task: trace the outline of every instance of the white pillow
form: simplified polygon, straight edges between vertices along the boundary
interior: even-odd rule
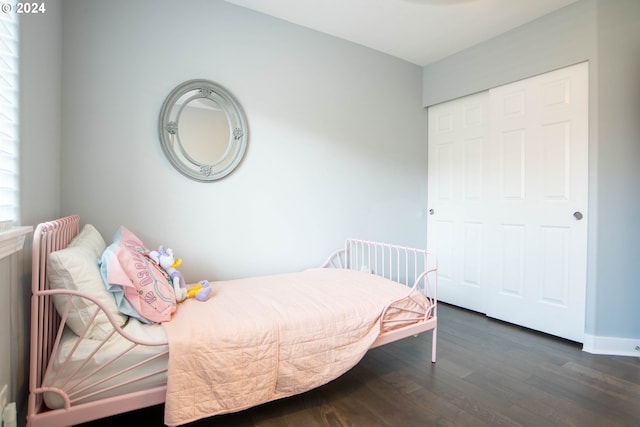
[[[95,227],[90,224],[86,224],[83,228],[72,240],[68,245],[68,247],[80,247],[89,250],[98,258],[100,258],[106,247],[106,243],[101,235]]]
[[[123,326],[128,318],[119,312],[112,295],[105,289],[102,279],[98,262],[106,246],[104,240],[98,231],[91,225],[87,223],[82,230],[69,244],[67,248],[49,254],[47,262],[48,273],[51,289],[64,289],[80,291],[92,296],[102,303],[106,310],[116,318],[119,326]],[[73,296],[70,310],[67,319],[67,324],[73,332],[80,336],[88,326],[85,338],[104,339],[113,329],[108,317],[101,311],[90,325],[89,324],[96,308],[95,304],[87,299]],[[59,314],[63,313],[69,295],[58,295],[53,298],[54,304]]]

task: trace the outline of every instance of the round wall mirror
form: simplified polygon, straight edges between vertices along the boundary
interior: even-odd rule
[[[170,162],[179,172],[188,177],[198,181],[208,182],[220,179],[231,173],[240,163],[246,150],[248,133],[246,117],[237,100],[226,90],[215,82],[199,79],[184,82],[175,88],[169,95],[162,106],[159,119],[159,131],[162,148]]]

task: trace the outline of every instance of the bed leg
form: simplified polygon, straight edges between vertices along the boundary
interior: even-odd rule
[[[436,355],[437,331],[437,327],[432,330],[432,355],[431,359],[432,363],[435,363],[436,361]]]

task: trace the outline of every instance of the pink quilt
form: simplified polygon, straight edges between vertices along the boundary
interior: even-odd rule
[[[175,426],[213,415],[239,411],[253,406],[313,389],[340,376],[359,362],[378,335],[380,315],[386,305],[407,295],[408,288],[383,278],[359,271],[336,269],[315,269],[302,272],[211,283],[214,292],[206,303],[190,299],[180,304],[172,320],[164,324],[169,340],[169,360],[165,418],[166,425]]]

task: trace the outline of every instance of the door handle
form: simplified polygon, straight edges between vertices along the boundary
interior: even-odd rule
[[[428,213],[430,214],[428,215],[434,215],[434,209],[429,209]]]
[[[583,214],[579,211],[577,211],[573,213],[573,217],[577,220],[581,220],[583,218]]]

